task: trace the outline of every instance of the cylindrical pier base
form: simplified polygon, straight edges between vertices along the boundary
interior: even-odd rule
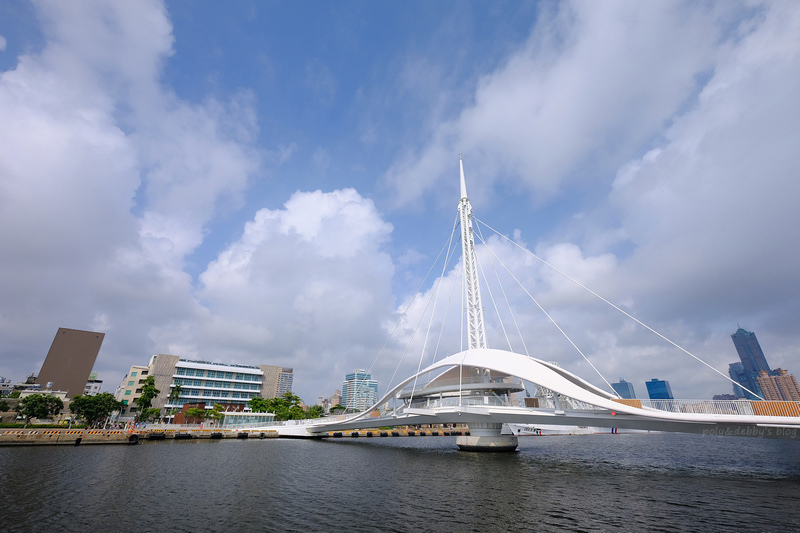
[[[516,436],[512,435],[501,435],[502,424],[492,423],[474,423],[469,424],[470,436],[457,436],[456,443],[460,449],[464,451],[487,452],[512,452],[516,450],[518,446],[518,440]]]

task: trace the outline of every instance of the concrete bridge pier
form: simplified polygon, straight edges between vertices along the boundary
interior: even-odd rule
[[[513,435],[501,435],[502,423],[469,423],[470,436],[463,435],[456,438],[456,443],[460,449],[464,451],[487,452],[511,452],[516,451],[518,444],[518,438]]]

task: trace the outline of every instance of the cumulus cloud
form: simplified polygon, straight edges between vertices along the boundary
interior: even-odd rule
[[[223,251],[201,276],[200,298],[214,311],[211,327],[228,330],[248,347],[232,357],[253,362],[303,367],[295,379],[299,386],[331,394],[327,389],[331,382],[337,383],[353,361],[368,361],[381,337],[380,318],[391,311],[393,299],[389,289],[394,271],[391,258],[382,248],[389,238],[392,226],[383,220],[371,200],[363,198],[353,188],[329,192],[296,192],[281,210],[260,209],[246,226],[242,237]],[[199,334],[209,354],[217,350],[223,359],[230,357],[232,344],[214,333]]]
[[[721,31],[710,12],[675,2],[609,3],[576,2],[560,4],[556,11],[543,10],[525,47],[511,56],[501,68],[483,77],[475,88],[473,104],[463,109],[455,119],[441,124],[420,152],[395,165],[385,178],[396,187],[399,204],[413,201],[439,181],[458,151],[469,155],[471,172],[490,180],[505,174],[543,195],[554,195],[564,182],[574,182],[590,164],[594,173],[612,171],[614,166],[660,132],[663,125],[697,89],[697,77],[713,66],[713,50]]]
[[[201,243],[206,222],[227,202],[237,203],[250,175],[259,167],[259,156],[251,144],[256,127],[249,94],[236,95],[229,103],[210,100],[197,106],[181,101],[159,81],[165,60],[172,54],[171,24],[160,1],[43,3],[36,5],[46,42],[40,53],[21,56],[15,69],[0,74],[0,144],[0,239],[4,244],[4,260],[0,263],[1,327],[6,340],[0,372],[8,377],[39,370],[35,359],[45,353],[50,340],[46,332],[61,326],[80,328],[102,327],[108,334],[96,368],[112,382],[131,364],[144,362],[152,351],[163,351],[157,330],[170,324],[176,329],[206,312],[192,295],[192,280],[183,270],[185,257]]]
[[[737,357],[730,338],[738,323],[758,332],[772,365],[793,368],[798,340],[796,318],[800,313],[797,272],[800,216],[793,201],[798,195],[796,139],[800,136],[796,96],[800,91],[800,12],[792,2],[754,4],[744,12],[737,3],[706,9],[689,4],[648,2],[607,4],[567,3],[551,14],[543,13],[525,49],[513,55],[503,67],[485,76],[476,89],[474,101],[453,120],[441,123],[423,150],[397,161],[385,178],[396,186],[401,203],[417,199],[452,167],[453,152],[477,153],[473,174],[491,180],[506,179],[525,185],[541,199],[582,181],[611,194],[561,224],[552,235],[524,235],[541,241],[533,248],[541,256],[724,372]],[[653,377],[671,378],[676,394],[688,397],[730,392],[729,383],[605,304],[590,304],[585,293],[557,274],[544,271],[528,279],[532,291],[610,381],[623,376],[638,383],[638,393],[645,396],[643,381]],[[539,357],[554,359],[601,385],[580,356],[563,349],[542,326],[528,321],[523,329]],[[525,273],[539,272],[539,267],[507,257]]]

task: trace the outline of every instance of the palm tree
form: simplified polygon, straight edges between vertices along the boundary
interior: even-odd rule
[[[182,393],[182,386],[178,384],[174,384],[172,388],[168,397],[168,401],[171,403],[177,402],[179,398]],[[175,408],[170,408],[170,414],[174,414]]]

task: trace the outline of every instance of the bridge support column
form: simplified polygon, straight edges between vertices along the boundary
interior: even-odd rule
[[[469,423],[470,435],[457,437],[456,443],[460,449],[464,451],[489,452],[512,452],[516,450],[518,446],[518,440],[516,436],[512,435],[501,435],[502,424],[498,423]]]

